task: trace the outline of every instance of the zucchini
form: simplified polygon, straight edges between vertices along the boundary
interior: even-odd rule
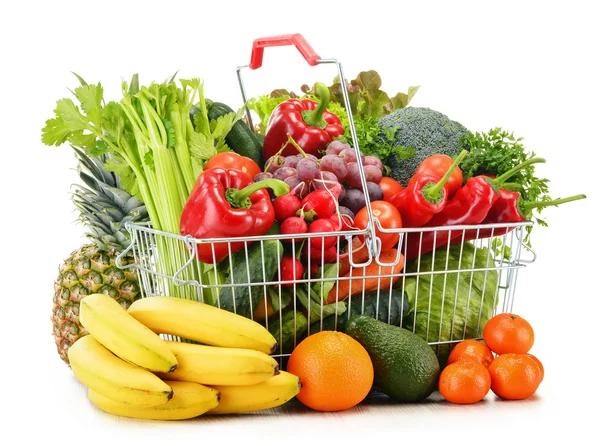
[[[263,167],[262,152],[262,145],[254,133],[243,120],[238,120],[228,134],[226,135],[225,140],[230,149],[239,154],[247,157],[255,161],[259,166]],[[214,120],[229,113],[235,113],[228,105],[218,102],[212,102],[207,100],[208,116],[209,120]]]
[[[365,314],[386,323],[391,325],[400,326],[401,322],[401,313],[403,319],[408,314],[409,306],[407,297],[402,298],[402,294],[401,290],[393,289],[391,295],[391,306],[389,290],[385,290],[379,291],[379,304],[377,308],[378,291],[376,290],[365,293],[364,300],[364,311],[362,311],[362,295],[357,295],[350,298],[352,302],[345,301],[350,310],[343,313],[337,317],[337,327],[334,314],[323,319],[323,327],[321,328],[320,321],[316,322],[311,325],[311,334],[323,330],[337,330],[344,333],[349,311],[351,317],[361,314]]]
[[[231,255],[231,268],[228,275],[221,288],[219,295],[219,307],[251,319],[253,313],[258,307],[260,301],[265,299],[266,287],[262,285],[252,286],[238,286],[243,283],[259,283],[273,280],[278,268],[278,260],[283,254],[283,244],[276,240],[269,240],[262,242],[256,242],[248,247],[247,254],[245,249],[236,252]],[[229,260],[224,260],[228,264]],[[265,274],[263,278],[263,268]]]

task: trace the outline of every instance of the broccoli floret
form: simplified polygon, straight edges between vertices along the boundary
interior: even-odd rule
[[[390,176],[405,186],[408,182],[422,161],[433,154],[445,154],[454,158],[463,150],[462,137],[468,135],[469,131],[462,124],[451,120],[445,115],[429,108],[421,107],[405,107],[397,110],[379,119],[379,126],[382,130],[381,137],[388,141],[392,147],[412,148],[415,152],[413,157],[408,159],[399,159],[393,151],[385,162],[390,169]],[[393,140],[388,138],[389,134],[393,134]]]

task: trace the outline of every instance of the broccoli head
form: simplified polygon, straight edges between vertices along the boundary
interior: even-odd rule
[[[381,137],[395,148],[412,148],[415,155],[408,159],[399,159],[395,152],[391,153],[385,163],[390,169],[389,175],[405,187],[420,164],[426,158],[435,154],[444,154],[454,158],[463,150],[462,137],[470,133],[464,126],[457,122],[451,120],[445,115],[429,108],[421,107],[406,107],[394,111],[379,120],[379,126],[382,130]],[[393,134],[392,140],[388,137]]]

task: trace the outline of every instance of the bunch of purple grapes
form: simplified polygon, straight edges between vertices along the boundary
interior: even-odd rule
[[[324,156],[320,159],[313,155],[293,155],[285,157],[276,154],[265,162],[266,170],[255,177],[254,182],[266,178],[275,178],[286,182],[297,197],[301,199],[313,190],[326,189],[339,193],[339,201],[340,205],[350,209],[354,214],[365,206],[365,200],[356,152],[349,144],[334,140],[327,148]],[[365,156],[361,154],[360,159],[367,183],[367,192],[371,201],[382,200],[383,194],[378,185],[382,177],[383,171],[383,162],[375,156]]]

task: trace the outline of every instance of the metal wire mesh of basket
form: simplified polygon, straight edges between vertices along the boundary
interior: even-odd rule
[[[293,235],[273,235],[249,238],[201,240],[154,230],[150,226],[127,225],[132,237],[131,250],[136,263],[126,266],[138,269],[142,296],[163,295],[195,300],[237,313],[263,324],[278,340],[279,350],[274,356],[287,357],[296,345],[309,334],[324,330],[344,330],[345,323],[351,315],[367,314],[389,324],[403,327],[423,337],[442,356],[449,352],[450,345],[465,339],[481,339],[484,323],[499,312],[513,311],[518,271],[535,260],[535,254],[522,242],[528,222],[518,224],[428,228],[408,228],[397,230],[401,247],[392,259],[375,255],[360,263],[355,262],[356,240],[367,231]],[[451,232],[458,234],[452,241],[407,261],[407,242],[411,237],[421,239],[429,233],[441,234]],[[327,263],[323,258],[311,258],[310,250],[300,252],[301,246],[310,243],[322,244],[325,237],[334,237],[341,253],[335,261]],[[221,264],[203,264],[196,259],[198,245],[226,243],[231,252]],[[308,267],[300,280],[283,280],[281,264],[284,256],[301,257]],[[491,236],[464,241],[470,230]],[[232,243],[242,242],[243,247],[238,251],[231,250]],[[223,270],[231,272],[223,277],[217,277]]]
[[[285,359],[302,339],[321,330],[344,330],[345,322],[354,315],[367,314],[386,323],[403,327],[421,336],[436,349],[440,359],[447,355],[452,344],[465,339],[480,339],[485,322],[498,312],[512,311],[518,271],[536,258],[523,240],[530,222],[425,228],[384,229],[373,214],[368,194],[364,194],[369,221],[365,229],[335,232],[215,239],[197,239],[188,235],[171,234],[155,230],[148,225],[125,224],[131,235],[131,245],[121,256],[132,254],[135,262],[122,267],[138,269],[142,296],[162,295],[195,300],[250,318],[264,325],[278,340],[279,351],[273,355]],[[294,44],[310,64],[335,64],[340,78],[355,150],[359,150],[341,63],[333,59],[321,59],[298,34],[255,40],[250,69],[260,68],[264,46]],[[208,244],[214,252],[215,247],[224,244],[229,255],[219,263],[207,264],[197,259],[199,245]],[[397,249],[381,252],[380,233],[397,236]],[[301,263],[291,262],[292,274],[281,264],[284,258],[301,259]],[[238,75],[244,103],[247,99],[240,73],[244,67],[238,67]],[[367,190],[363,167],[359,164],[363,192]],[[315,246],[320,255],[314,255],[309,246]],[[247,120],[252,127],[251,115],[247,110]],[[303,274],[297,274],[297,268],[304,268]],[[530,259],[525,258],[525,251],[530,251]]]

